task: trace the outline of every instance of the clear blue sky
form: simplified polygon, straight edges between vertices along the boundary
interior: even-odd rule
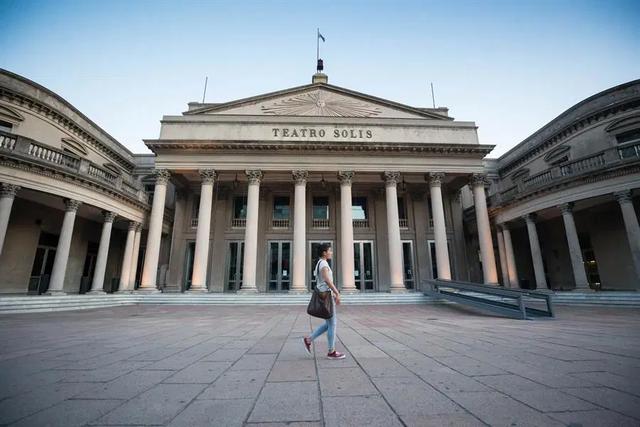
[[[308,83],[315,68],[315,32],[318,25],[327,40],[321,49],[330,83],[414,106],[431,106],[429,82],[434,82],[437,105],[449,107],[452,117],[477,122],[481,143],[497,145],[491,156],[500,155],[566,109],[598,91],[640,77],[640,1],[520,1],[463,1],[459,2],[401,1],[255,1],[50,1],[0,0],[0,66],[30,78],[58,93],[136,153],[146,151],[141,139],[158,137],[161,115],[184,112],[187,102],[201,99],[204,77],[209,75],[208,102],[226,101]]]

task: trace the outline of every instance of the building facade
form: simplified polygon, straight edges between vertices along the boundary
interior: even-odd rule
[[[154,154],[136,156],[62,98],[31,81],[6,71],[0,74],[0,293],[45,294],[99,292],[306,292],[315,285],[312,273],[320,243],[331,242],[335,251],[334,270],[338,285],[345,292],[404,292],[418,289],[424,280],[436,277],[531,288],[538,280],[528,247],[539,253],[549,288],[571,289],[572,279],[565,269],[553,269],[565,262],[559,244],[569,242],[572,265],[577,267],[576,238],[579,242],[586,277],[594,278],[583,244],[586,232],[598,261],[598,272],[624,289],[633,289],[637,270],[607,266],[600,253],[623,248],[607,245],[626,237],[632,249],[617,259],[621,263],[636,261],[631,237],[637,230],[637,201],[639,149],[632,130],[638,129],[638,81],[610,90],[615,107],[609,98],[593,102],[602,93],[580,104],[497,160],[484,159],[494,146],[479,144],[475,123],[453,120],[446,109],[412,107],[329,84],[326,75],[317,73],[308,85],[225,103],[190,103],[183,115],[162,117],[159,138],[144,140]],[[574,137],[583,118],[599,130],[591,136]],[[551,215],[562,204],[562,224],[575,223],[563,241],[558,233],[560,216]],[[533,222],[538,236],[538,245],[522,231]],[[599,168],[584,169],[593,155],[603,155]],[[603,227],[601,234],[587,232],[589,223]],[[603,207],[594,211],[588,199],[601,200]],[[617,207],[619,218],[601,212]],[[553,162],[548,180],[543,165]],[[586,193],[581,186],[602,188]],[[602,135],[610,136],[601,148]],[[594,180],[596,170],[604,179]]]
[[[488,201],[500,259],[501,281],[507,286],[532,289],[573,290],[640,290],[640,229],[637,224],[640,206],[640,79],[601,92],[573,106],[498,159],[487,160],[485,167],[491,182]],[[469,227],[467,234],[471,241],[475,232],[469,202],[466,207]],[[471,276],[476,281],[479,276],[477,271]]]

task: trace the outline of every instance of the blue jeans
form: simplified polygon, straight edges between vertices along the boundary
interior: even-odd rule
[[[328,351],[332,353],[335,349],[335,334],[337,322],[337,316],[335,303],[333,300],[333,296],[331,296],[332,300],[333,310],[333,316],[330,318],[325,320],[325,323],[316,328],[312,333],[309,340],[313,341],[321,335],[327,331]]]

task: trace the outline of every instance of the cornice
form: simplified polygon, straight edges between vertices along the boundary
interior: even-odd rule
[[[94,179],[89,176],[79,175],[64,169],[32,162],[26,159],[19,158],[13,155],[9,156],[0,151],[0,166],[3,166],[21,170],[62,181],[69,182],[91,190],[96,191],[118,200],[136,208],[146,211],[150,211],[150,206],[125,192],[116,190],[113,187]]]
[[[145,140],[146,145],[153,150],[184,150],[231,151],[236,152],[285,150],[296,151],[380,152],[419,153],[429,153],[451,155],[477,155],[481,159],[493,149],[495,145],[466,144],[390,143],[352,142],[346,143],[294,141],[288,142],[242,141],[238,142],[201,140]]]
[[[136,164],[117,151],[113,149],[92,135],[81,127],[73,120],[51,107],[42,102],[27,95],[17,92],[5,87],[0,87],[0,98],[8,102],[27,108],[34,113],[38,115],[43,116],[56,123],[96,149],[104,153],[117,162],[128,171],[132,171]],[[122,149],[127,150],[123,146]]]

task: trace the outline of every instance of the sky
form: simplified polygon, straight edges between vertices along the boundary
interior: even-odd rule
[[[455,119],[477,123],[480,143],[496,145],[489,157],[498,157],[576,103],[600,91],[640,77],[640,0],[580,1],[556,0],[470,1],[200,1],[90,0],[64,1],[0,0],[0,67],[32,79],[60,95],[135,153],[148,152],[142,140],[158,138],[161,116],[179,114],[187,109],[187,102],[202,100],[205,75],[209,78],[206,102],[223,102],[310,83],[316,60],[316,27],[326,38],[320,49],[331,84],[409,105],[431,107],[430,82],[434,83],[436,106],[447,106]]]

